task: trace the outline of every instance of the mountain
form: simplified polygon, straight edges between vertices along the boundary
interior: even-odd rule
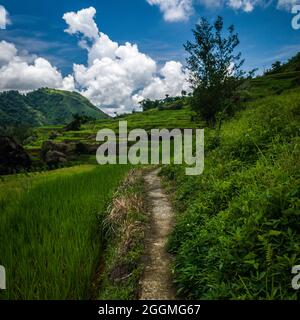
[[[108,118],[109,116],[92,104],[89,100],[78,93],[46,88],[42,88],[24,95],[16,91],[11,91],[0,93],[0,126],[31,125],[29,126],[57,125],[66,124],[72,120],[74,114],[85,115],[99,120]]]

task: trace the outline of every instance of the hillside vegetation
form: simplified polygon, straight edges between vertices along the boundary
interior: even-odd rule
[[[106,114],[96,107],[87,99],[82,96],[78,93],[52,89],[44,88],[23,95],[16,91],[11,91],[0,93],[0,126],[11,126],[26,125],[31,126],[54,125],[65,124],[71,121],[75,114],[85,115],[97,119],[105,119],[109,117]]]
[[[292,267],[300,264],[300,140],[299,136],[300,120],[300,71],[298,55],[279,70],[245,81],[240,89],[236,113],[225,115],[220,128],[205,127],[205,169],[203,175],[193,177],[185,175],[185,167],[176,165],[163,166],[161,173],[176,211],[175,227],[169,242],[168,249],[174,256],[173,274],[178,296],[189,299],[299,299],[299,292],[292,289]],[[0,263],[7,267],[8,279],[14,279],[4,298],[89,298],[91,279],[101,252],[102,240],[107,241],[107,251],[104,257],[109,267],[100,278],[103,288],[97,293],[102,298],[134,298],[140,272],[139,258],[143,249],[141,232],[144,226],[137,232],[134,244],[129,251],[122,251],[131,229],[124,229],[138,221],[145,223],[141,208],[132,201],[137,189],[142,190],[142,181],[119,188],[113,202],[122,209],[110,212],[125,213],[118,222],[115,216],[103,214],[105,206],[127,171],[129,167],[115,166],[94,167],[85,165],[46,173],[3,177],[0,187],[0,208],[2,214],[0,220]],[[96,134],[99,129],[108,128],[118,131],[119,121],[128,120],[128,130],[140,128],[148,131],[154,128],[203,128],[206,124],[190,109],[190,97],[180,97],[180,108],[173,108],[167,103],[146,111],[111,119],[100,119],[83,124],[79,131],[64,131],[62,125],[49,125],[35,128],[32,138],[26,143],[25,148],[37,157],[44,142],[50,139],[55,144],[75,142],[96,144]],[[124,270],[124,262],[130,272],[125,277],[125,282],[119,283],[120,271]],[[100,228],[96,229],[101,221],[106,235],[100,240]],[[95,161],[94,153],[77,161]],[[133,205],[128,212],[123,204],[128,202]],[[39,93],[35,93],[32,99],[38,101]],[[118,277],[110,277],[115,269]],[[116,236],[114,229],[120,232]]]
[[[175,255],[174,272],[174,279],[179,295],[191,299],[299,299],[299,292],[291,288],[292,266],[300,265],[300,228],[299,224],[300,210],[300,147],[299,143],[300,109],[299,71],[290,69],[289,63],[286,67],[287,73],[278,73],[257,78],[248,83],[246,93],[248,102],[242,104],[242,109],[232,118],[225,121],[220,131],[213,129],[206,129],[205,150],[205,170],[203,175],[196,177],[187,177],[182,167],[174,166],[165,167],[162,172],[173,199],[177,213],[175,229],[169,243],[169,250]]]
[[[193,113],[187,105],[182,110],[162,110],[154,109],[144,112],[140,112],[121,117],[110,119],[90,122],[82,125],[80,131],[63,131],[63,126],[45,126],[33,129],[36,137],[29,142],[26,146],[29,149],[38,148],[42,145],[43,141],[48,140],[53,132],[58,132],[59,134],[53,140],[53,142],[77,142],[96,143],[96,133],[100,130],[106,128],[111,129],[118,133],[119,127],[119,121],[128,121],[128,130],[139,128],[149,131],[153,128],[170,128],[168,129],[177,128],[194,128],[199,127],[199,122],[191,122],[191,120]]]

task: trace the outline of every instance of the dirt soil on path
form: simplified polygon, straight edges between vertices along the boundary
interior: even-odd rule
[[[140,294],[140,300],[174,300],[176,296],[172,283],[171,267],[172,259],[171,255],[166,250],[166,246],[169,235],[173,227],[174,214],[168,198],[164,193],[161,187],[161,182],[158,176],[159,170],[154,170],[145,175],[146,188],[149,205],[150,225],[146,236],[145,251],[145,272],[140,284],[141,289]]]

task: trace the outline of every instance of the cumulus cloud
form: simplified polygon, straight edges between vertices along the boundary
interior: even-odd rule
[[[69,80],[65,79],[65,87],[70,83],[75,85],[80,92],[95,104],[101,107],[110,113],[116,112],[128,112],[137,106],[138,102],[145,98],[156,99],[163,98],[166,94],[173,95],[179,95],[182,90],[188,90],[188,86],[182,65],[178,62],[170,61],[159,71],[155,61],[151,57],[139,51],[138,45],[127,42],[123,45],[119,45],[118,43],[111,40],[108,35],[100,32],[94,20],[96,12],[94,8],[89,8],[87,13],[86,9],[76,12],[66,13],[64,16],[65,21],[70,24],[66,32],[73,34],[81,34],[79,45],[88,51],[88,61],[87,65],[75,64],[73,68],[74,75]],[[86,30],[97,30],[97,33]],[[72,17],[72,19],[66,19],[66,17]]]
[[[88,38],[97,39],[98,37],[99,31],[94,19],[96,13],[96,9],[93,7],[88,7],[90,8],[83,9],[77,12],[78,13],[72,12],[64,13],[63,18],[68,25],[69,26],[65,31],[70,34],[74,34],[79,33],[83,34],[84,36]]]
[[[149,98],[150,99],[160,99],[164,98],[167,93],[171,96],[176,96],[180,94],[182,90],[191,91],[188,83],[186,80],[186,75],[180,62],[170,61],[165,64],[165,65],[160,71],[161,77],[154,77],[151,81],[148,86],[147,86],[140,92],[140,96],[135,96],[135,99]]]
[[[191,15],[193,11],[193,0],[147,0],[147,2],[151,5],[155,5],[159,7],[164,16],[164,20],[171,22],[184,21],[188,19]]]
[[[72,91],[76,91],[75,86],[75,81],[73,75],[70,75],[66,76],[62,81],[62,85],[58,88],[64,89],[62,90]]]
[[[0,72],[0,88],[6,90],[26,90],[26,91],[48,86],[49,87],[58,87],[62,84],[62,79],[61,75],[56,68],[51,66],[49,62],[43,58],[38,58],[34,60],[33,64],[29,64],[17,57],[7,65],[1,67]]]
[[[112,41],[106,34],[102,33],[100,33],[98,38],[96,40],[92,46],[93,47],[84,46],[88,51],[88,60],[89,64],[91,64],[97,59],[101,59],[106,57],[114,59],[113,58],[115,57],[115,53],[118,48],[118,43]]]
[[[0,5],[0,29],[6,29],[6,27],[9,23],[10,24],[9,14],[8,13],[4,6]]]
[[[50,62],[43,58],[31,55],[20,55],[14,44],[4,41],[0,41],[0,90],[16,90],[27,91],[37,89],[41,87],[65,88],[66,84],[71,89],[70,80],[68,83],[68,78],[64,79],[61,74]]]

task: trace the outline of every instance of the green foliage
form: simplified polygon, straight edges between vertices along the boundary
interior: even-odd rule
[[[158,100],[153,101],[149,99],[146,99],[142,101],[141,100],[140,105],[143,111],[146,111],[157,108],[160,106],[160,101]]]
[[[300,231],[299,224],[300,202],[300,164],[299,132],[300,116],[300,94],[297,90],[278,96],[269,97],[250,104],[230,121],[226,121],[216,140],[216,130],[206,130],[206,157],[204,175],[197,177],[186,177],[183,168],[173,166],[164,168],[163,173],[170,182],[169,186],[175,194],[174,199],[177,210],[176,225],[169,244],[169,250],[175,254],[174,276],[179,295],[193,299],[299,299],[299,294],[291,288],[291,270],[294,265],[300,264]]]
[[[114,191],[127,170],[125,166],[103,167],[97,166],[81,166],[73,168],[57,170],[43,174],[17,175],[4,178],[0,186],[0,207],[1,211],[0,222],[0,264],[5,266],[7,274],[7,290],[0,293],[0,298],[11,299],[86,299],[90,297],[90,284],[96,270],[101,252],[100,226],[105,214],[107,203],[111,198]]]
[[[267,74],[265,75],[272,74],[280,73],[282,64],[281,63],[280,61],[275,61],[277,62],[274,62],[269,70],[266,70],[268,71],[264,73]]]
[[[147,111],[154,109],[163,110],[178,110],[182,109],[188,100],[186,96],[186,91],[182,90],[182,97],[169,97],[167,94],[165,99],[157,100],[151,101],[153,100],[147,99],[146,99],[140,102],[141,107],[144,112]]]
[[[0,125],[0,135],[5,136],[13,137],[18,143],[22,145],[26,144],[34,138],[34,135],[33,128],[29,126],[23,125],[17,125],[19,126],[11,127],[6,127],[8,126],[2,127]]]
[[[84,115],[90,117],[98,119],[103,119],[108,118],[108,116],[89,102],[90,101],[79,94],[79,93],[44,88],[28,93],[27,95],[23,95],[16,91],[11,91],[0,93],[0,126],[10,126],[27,125],[31,126],[52,125],[65,124],[71,121],[74,114]]]
[[[17,91],[10,91],[6,92],[2,92],[0,95],[0,126],[16,126],[22,124],[22,125],[37,126],[45,122],[45,116],[39,111],[34,108],[26,98],[26,96],[22,95]]]

